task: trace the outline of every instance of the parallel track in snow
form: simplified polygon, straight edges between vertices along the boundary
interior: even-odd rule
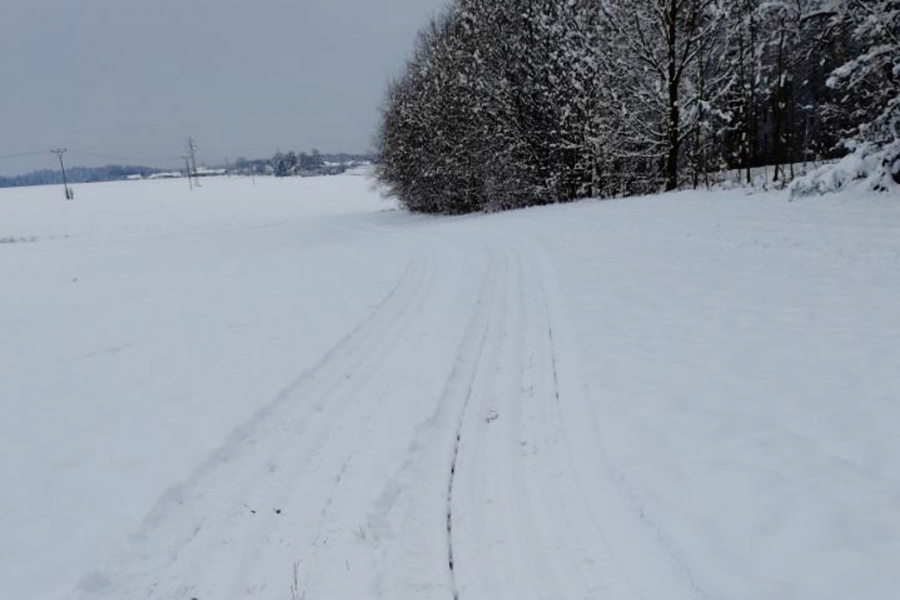
[[[427,235],[406,233],[410,261],[390,293],[310,370],[301,374],[242,426],[183,483],[168,492],[125,548],[73,595],[84,600],[282,598],[308,599],[362,597],[471,600],[601,598],[624,600],[661,597],[692,600],[706,596],[674,549],[645,518],[605,458],[588,395],[580,382],[576,354],[548,264],[539,250],[518,239],[455,239],[434,227]]]

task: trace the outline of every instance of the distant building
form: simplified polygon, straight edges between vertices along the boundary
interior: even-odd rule
[[[227,169],[214,169],[203,167],[198,167],[194,176],[201,177],[223,176],[227,174]]]
[[[173,171],[171,172],[167,172],[155,173],[148,176],[147,179],[151,180],[162,179],[174,179],[183,177],[183,174],[181,172]]]

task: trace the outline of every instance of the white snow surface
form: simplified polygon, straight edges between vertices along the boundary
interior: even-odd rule
[[[76,201],[66,202],[57,187],[0,190],[0,577],[0,598],[145,599],[580,599],[896,599],[900,583],[900,205],[895,195],[836,196],[788,202],[786,195],[685,193],[458,218],[411,216],[378,196],[365,176],[304,179],[207,179],[192,193],[183,179],[76,186]]]

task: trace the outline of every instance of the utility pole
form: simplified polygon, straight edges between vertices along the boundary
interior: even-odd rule
[[[191,175],[190,163],[189,162],[190,158],[187,154],[180,157],[184,159],[186,167],[186,176],[189,182],[189,188],[192,192],[193,186]]]
[[[197,147],[193,137],[188,137],[186,146],[187,148],[191,166],[195,180],[195,183],[198,188],[201,187],[197,170],[196,155]]]
[[[65,168],[63,159],[63,155],[67,152],[67,148],[58,148],[50,151],[52,153],[57,155],[59,159],[62,175],[64,186],[64,192],[66,200],[74,200],[74,191],[68,186]]]

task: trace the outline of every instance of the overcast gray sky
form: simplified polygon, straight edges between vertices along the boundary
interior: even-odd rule
[[[126,161],[87,156],[90,152],[125,158],[151,159],[180,155],[187,135],[197,138],[201,158],[213,163],[227,158],[268,156],[280,149],[362,152],[369,148],[387,81],[401,70],[419,29],[447,0],[0,0],[0,156],[67,145],[72,152],[68,162],[90,165],[127,162],[157,163],[153,160]],[[0,176],[53,165],[47,156],[0,160]]]

